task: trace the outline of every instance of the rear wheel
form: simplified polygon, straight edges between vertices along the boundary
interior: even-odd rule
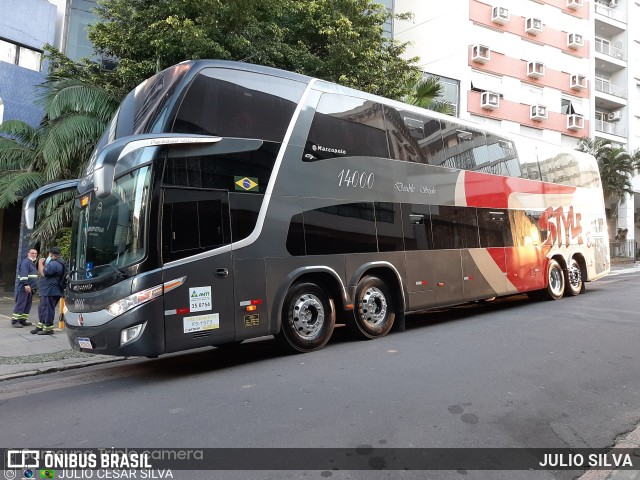
[[[561,266],[556,260],[552,259],[549,262],[547,273],[547,279],[548,285],[545,291],[545,295],[548,299],[555,300],[562,298],[565,288],[565,275]]]
[[[372,339],[386,335],[392,327],[395,319],[395,308],[394,301],[386,284],[380,278],[373,276],[366,276],[358,283],[354,308],[354,315],[350,320],[348,324],[351,330],[358,336],[365,339]]]
[[[579,262],[573,257],[570,262],[569,268],[567,269],[566,280],[565,294],[574,296],[578,295],[583,292],[584,288],[584,283],[582,275],[582,271]]]
[[[313,283],[300,283],[292,286],[285,297],[282,313],[282,326],[277,338],[281,345],[295,352],[305,353],[320,349],[330,340],[335,324],[335,314],[332,300],[323,288]]]

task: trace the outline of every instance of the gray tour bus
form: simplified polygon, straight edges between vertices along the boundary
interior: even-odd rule
[[[84,178],[43,186],[25,200],[26,227],[33,228],[40,199],[68,189],[76,190],[65,326],[72,348],[102,354],[155,357],[160,354],[272,335],[293,351],[306,352],[322,348],[331,337],[336,321],[347,324],[357,337],[369,339],[386,335],[394,325],[402,329],[406,314],[443,306],[525,292],[554,299],[583,292],[584,284],[609,272],[608,234],[598,168],[594,157],[564,148],[488,130],[471,123],[290,72],[236,62],[201,60],[180,63],[145,81],[125,98],[90,159]]]

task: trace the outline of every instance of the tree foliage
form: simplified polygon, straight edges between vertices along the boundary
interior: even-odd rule
[[[40,92],[39,101],[44,106],[45,116],[37,129],[21,121],[8,121],[0,125],[0,209],[5,208],[17,202],[37,188],[49,182],[80,177],[95,145],[107,126],[119,103],[117,96],[86,80],[52,74],[48,76]],[[45,201],[42,206],[37,228],[32,235],[33,240],[46,242],[51,239],[62,226],[70,222],[72,209],[72,194],[62,194]]]
[[[159,70],[188,59],[208,58],[234,60],[276,67],[324,79],[392,98],[401,98],[420,77],[415,58],[407,60],[401,58],[408,44],[390,40],[383,35],[383,23],[392,17],[383,5],[366,0],[101,0],[97,11],[101,20],[90,28],[89,37],[100,54],[119,58],[118,68],[104,79],[109,83],[108,89],[127,91]],[[410,15],[398,15],[405,19]]]
[[[442,113],[452,115],[454,112],[454,107],[450,102],[443,100],[438,100],[444,92],[444,86],[440,81],[440,77],[426,77],[418,81],[413,87],[410,93],[404,96],[401,100],[407,103],[432,110]]]
[[[610,199],[616,202],[624,199],[625,194],[633,194],[631,179],[636,172],[640,164],[640,152],[629,153],[623,148],[615,146],[608,140],[583,137],[577,146],[577,150],[589,153],[595,157],[598,163],[605,198]]]

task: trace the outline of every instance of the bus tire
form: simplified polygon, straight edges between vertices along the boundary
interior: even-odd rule
[[[357,284],[354,310],[354,314],[349,320],[348,325],[353,333],[360,338],[367,339],[372,339],[384,336],[391,330],[395,319],[395,307],[393,298],[388,287],[380,278],[373,276],[366,276]]]
[[[566,273],[565,285],[565,293],[572,296],[576,296],[584,291],[584,281],[582,275],[582,270],[580,265],[578,261],[574,258],[572,258]]]
[[[335,311],[332,300],[323,288],[314,283],[299,283],[293,285],[288,291],[283,303],[281,331],[275,336],[279,343],[288,350],[298,353],[305,353],[321,349],[330,340],[335,324]]]
[[[547,273],[547,288],[544,290],[546,298],[550,300],[559,300],[563,296],[565,288],[565,275],[561,266],[556,260],[550,258]]]

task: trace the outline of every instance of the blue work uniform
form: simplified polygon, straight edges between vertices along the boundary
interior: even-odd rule
[[[28,319],[32,304],[33,293],[37,285],[38,271],[36,265],[31,259],[27,257],[20,262],[18,270],[18,284],[15,296],[15,304],[12,316],[12,324],[17,324],[28,325]],[[28,292],[25,289],[26,285],[30,287],[32,291]]]
[[[37,330],[41,330],[48,333],[54,330],[54,322],[56,306],[63,294],[62,287],[62,282],[65,271],[65,265],[61,259],[52,259],[44,268],[43,272],[44,276],[40,280],[40,285],[39,289],[40,297],[40,303],[38,311],[39,317],[39,321],[37,325]]]

